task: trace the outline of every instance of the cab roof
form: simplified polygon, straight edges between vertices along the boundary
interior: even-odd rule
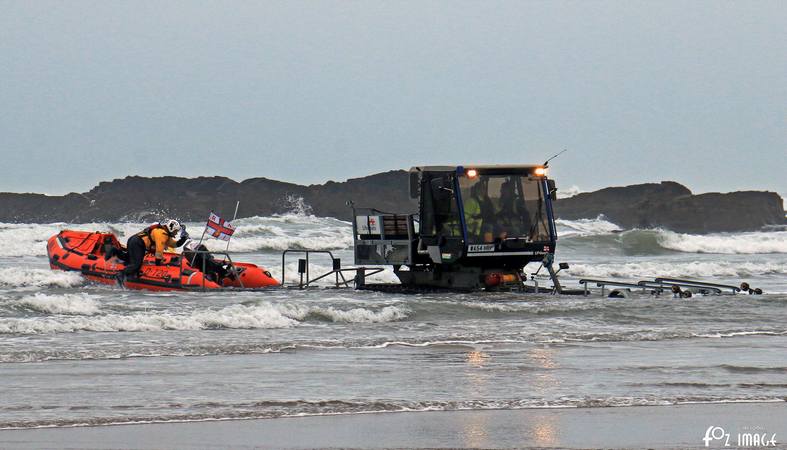
[[[523,164],[513,164],[509,165],[503,164],[494,165],[474,164],[464,164],[466,165],[448,166],[415,166],[410,168],[410,172],[454,172],[466,169],[489,170],[501,171],[510,170],[514,172],[524,171],[522,172],[530,171],[544,165],[536,164],[531,164],[527,165]]]

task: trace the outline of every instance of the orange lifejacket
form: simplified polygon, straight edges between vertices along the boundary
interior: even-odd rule
[[[172,237],[164,226],[160,224],[153,224],[136,234],[142,239],[146,249],[149,252],[155,254],[156,258],[159,259],[163,258],[163,252],[169,248],[175,246],[176,242]]]
[[[153,246],[153,240],[151,236],[151,232],[155,229],[163,229],[166,231],[165,227],[159,223],[155,223],[147,227],[142,231],[137,233],[136,235],[143,239],[146,248],[150,250]]]

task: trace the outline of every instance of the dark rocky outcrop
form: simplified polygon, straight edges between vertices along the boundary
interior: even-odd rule
[[[264,216],[290,211],[300,199],[317,215],[349,219],[352,210],[345,204],[350,199],[360,206],[373,206],[383,210],[406,211],[415,212],[418,204],[409,199],[407,171],[397,170],[338,183],[331,181],[321,185],[305,186],[262,178],[254,178],[239,182],[223,177],[200,177],[196,178],[166,177],[152,178],[133,176],[102,183],[86,193],[61,196],[48,196],[37,194],[0,193],[0,222],[66,222],[81,223],[98,221],[150,221],[172,216],[189,221],[204,220],[210,209],[231,218],[236,201],[240,200],[239,217]]]
[[[357,206],[371,206],[383,211],[400,212],[415,212],[418,204],[408,196],[408,174],[402,169],[344,181],[305,186],[263,178],[254,178],[240,182],[224,177],[200,177],[196,178],[164,177],[150,178],[133,176],[102,183],[85,194],[72,193],[64,196],[50,196],[35,194],[0,193],[0,222],[70,222],[77,223],[126,220],[149,221],[171,216],[190,221],[203,220],[211,209],[230,218],[236,201],[241,200],[239,217],[264,216],[290,211],[301,198],[315,215],[349,219],[351,214],[346,202],[351,199]],[[768,225],[784,225],[785,221],[782,200],[777,194],[769,192],[753,192],[713,193],[694,195],[685,187],[674,181],[621,187],[611,187],[558,200],[555,207],[556,215],[564,219],[596,218],[600,215],[624,228],[647,228],[660,227],[680,232],[697,233],[756,230]]]
[[[624,228],[663,228],[679,232],[694,233],[749,231],[758,230],[769,225],[785,225],[785,214],[781,197],[774,192],[748,191],[726,193],[710,193],[693,195],[689,189],[675,182],[667,182],[608,188],[593,192],[585,193],[557,201],[555,208],[557,216],[564,219],[594,218],[602,214],[610,221]]]

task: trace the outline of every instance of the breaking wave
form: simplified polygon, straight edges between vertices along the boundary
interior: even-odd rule
[[[407,318],[411,314],[408,309],[396,306],[386,306],[378,311],[375,311],[363,308],[355,308],[348,310],[341,310],[334,308],[315,308],[309,311],[309,316],[324,318],[333,322],[358,323],[375,323],[399,321]]]
[[[353,243],[351,228],[348,223],[332,218],[324,218],[299,214],[289,214],[279,216],[246,218],[235,221],[236,231],[229,249],[240,252],[269,251],[280,251],[290,248],[300,249],[333,250],[350,248]],[[216,250],[227,248],[225,242],[212,240],[207,242],[209,249]]]
[[[78,294],[50,295],[39,293],[33,295],[24,297],[16,302],[20,306],[39,312],[49,314],[88,315],[93,315],[99,313],[99,307],[98,303],[94,298],[87,294],[82,293]]]
[[[95,223],[73,224],[60,223],[40,224],[14,224],[0,223],[0,257],[42,256],[46,256],[46,241],[52,236],[65,229],[70,229],[111,232],[117,235],[121,242],[125,242],[130,236],[149,225],[144,223],[123,222],[121,223]]]
[[[658,241],[661,247],[682,252],[697,253],[742,254],[787,253],[787,231],[767,232],[756,232],[733,234],[694,235],[677,233],[669,231],[659,230]]]
[[[583,219],[573,220],[557,219],[555,221],[559,237],[584,236],[603,235],[621,231],[620,227],[606,220],[603,215],[595,219]]]
[[[787,253],[787,231],[772,231],[737,233],[723,233],[703,235],[684,234],[662,229],[620,231],[615,225],[605,221],[589,220],[587,221],[559,221],[559,235],[563,238],[558,247],[562,244],[572,248],[596,248],[620,251],[628,255],[653,255],[674,253],[741,254],[766,254]]]
[[[73,272],[55,271],[48,269],[44,269],[24,267],[7,268],[0,268],[0,286],[7,287],[73,287],[83,284],[85,280],[79,273]]]
[[[0,256],[9,256],[13,257],[24,256],[39,256],[46,255],[46,240],[53,235],[59,232],[61,228],[60,224],[49,224],[45,225],[35,224],[0,224]]]
[[[172,330],[251,329],[285,328],[297,326],[308,321],[324,321],[342,323],[374,323],[404,320],[412,313],[409,309],[398,306],[387,306],[377,309],[355,308],[346,310],[332,307],[305,306],[264,302],[257,305],[233,305],[218,309],[199,310],[185,313],[169,312],[139,312],[131,314],[99,314],[98,304],[85,294],[48,295],[38,294],[20,300],[19,304],[51,315],[34,318],[0,318],[0,334],[25,334],[64,333],[84,331],[101,332],[134,332]]]

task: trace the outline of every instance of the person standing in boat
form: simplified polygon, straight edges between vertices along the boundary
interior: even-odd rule
[[[142,265],[145,255],[149,252],[155,256],[157,266],[163,262],[164,254],[165,249],[173,247],[176,248],[181,246],[188,240],[189,235],[177,220],[170,219],[163,222],[149,226],[142,231],[130,237],[127,242],[127,252],[128,254],[126,266],[123,272],[123,278],[128,279],[138,278],[140,269]],[[175,238],[180,232],[180,237],[176,242]]]

